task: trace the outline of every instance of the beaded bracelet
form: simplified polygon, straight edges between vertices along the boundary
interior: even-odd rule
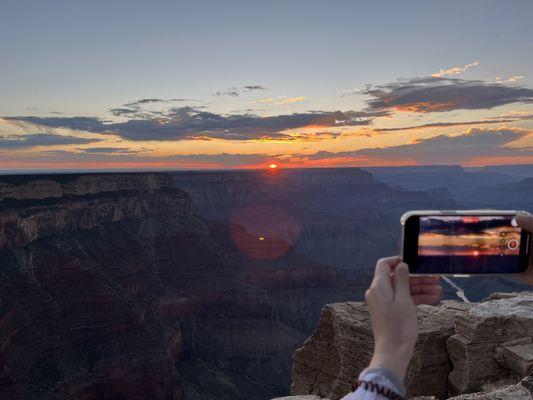
[[[404,398],[392,390],[378,384],[374,382],[362,380],[358,380],[353,382],[351,386],[351,391],[354,392],[360,387],[363,387],[367,391],[376,392],[374,393],[379,394],[391,400],[405,400]]]

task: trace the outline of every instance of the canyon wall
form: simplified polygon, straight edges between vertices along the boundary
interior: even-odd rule
[[[190,196],[175,186],[170,177],[164,174],[74,174],[72,175],[0,176],[0,352],[0,399],[154,399],[158,400],[235,399],[263,399],[287,393],[290,382],[290,355],[310,333],[324,302],[344,301],[354,295],[336,268],[311,262],[291,249],[278,260],[254,260],[241,253],[231,239],[228,225],[212,223],[194,213]]]

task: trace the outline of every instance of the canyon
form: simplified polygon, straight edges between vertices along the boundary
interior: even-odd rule
[[[2,176],[0,188],[0,343],[0,398],[19,399],[197,399],[202,398],[263,399],[287,392],[290,381],[290,355],[311,331],[324,303],[351,299],[357,285],[336,268],[310,260],[290,249],[275,260],[253,259],[240,251],[232,240],[229,225],[210,221],[194,213],[190,195],[176,187],[166,174],[74,174],[70,175]],[[238,228],[245,243],[269,249],[273,243],[259,242],[244,229]]]
[[[326,319],[342,321],[350,334],[360,334],[367,353],[350,366],[352,372],[362,366],[369,350],[368,317],[363,305],[345,302],[361,301],[377,258],[398,252],[400,214],[409,209],[454,208],[461,206],[451,190],[432,187],[429,180],[422,189],[409,189],[378,181],[372,173],[356,168],[314,170],[242,171],[149,173],[104,173],[19,175],[0,176],[0,378],[0,399],[149,399],[161,400],[238,399],[264,400],[288,395],[293,371],[293,393],[315,392],[302,376],[313,373],[297,363],[303,342],[306,356],[317,335],[336,336]],[[445,378],[450,372],[443,367],[451,357],[463,358],[460,346],[444,351],[442,345],[455,335],[451,315],[456,304],[429,311],[423,330],[440,362],[421,360],[418,369],[437,383],[439,400],[450,389]],[[479,298],[496,290],[516,291],[522,287],[510,280],[495,279],[488,286],[482,279],[465,286]],[[322,382],[320,395],[339,395],[345,381],[328,391],[335,373],[325,369],[317,382]],[[525,205],[529,186],[507,177],[493,187],[520,185],[515,197]],[[458,393],[478,389],[476,381],[456,381]],[[501,201],[489,186],[478,188],[489,201]],[[501,353],[507,360],[515,360],[514,349]],[[340,361],[326,358],[325,364],[334,368]],[[446,291],[445,298],[453,298],[454,292]],[[315,358],[325,354],[318,348]]]

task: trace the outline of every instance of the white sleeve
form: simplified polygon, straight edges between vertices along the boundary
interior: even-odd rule
[[[359,380],[366,380],[364,381],[375,383],[381,386],[389,389],[400,396],[405,397],[405,389],[400,381],[396,377],[394,374],[387,369],[383,368],[366,368],[359,376]],[[351,392],[340,400],[388,400],[390,399],[369,389],[367,390],[363,387],[359,387],[355,392]]]

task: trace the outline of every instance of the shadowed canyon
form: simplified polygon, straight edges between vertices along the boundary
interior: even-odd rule
[[[533,190],[528,171],[466,170],[459,167],[395,168],[356,169],[358,168],[246,171],[38,175],[7,175],[0,178],[0,399],[267,399],[290,394],[292,355],[316,329],[322,307],[332,303],[361,300],[377,257],[397,253],[400,233],[399,217],[405,210],[480,207],[528,209]],[[495,291],[518,291],[526,288],[510,279],[489,278],[472,281],[458,281],[472,300],[480,300]],[[447,289],[445,299],[455,295]]]

